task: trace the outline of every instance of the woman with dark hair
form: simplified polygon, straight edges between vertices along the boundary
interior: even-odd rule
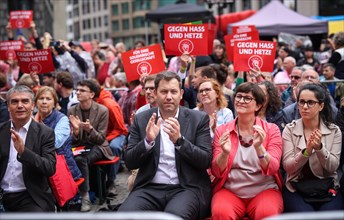
[[[221,87],[222,90],[224,95],[227,100],[227,108],[229,108],[233,113],[234,111],[233,100],[233,96],[234,92],[226,87],[225,84],[227,80],[228,72],[228,67],[223,64],[212,64],[208,65],[211,67],[215,70],[216,74],[216,78]]]
[[[279,171],[280,164],[280,160],[282,153],[282,141],[279,129],[275,124],[269,123],[257,117],[265,102],[265,96],[262,90],[257,84],[251,83],[244,83],[236,88],[234,107],[237,113],[237,118],[230,122],[220,126],[216,129],[213,142],[213,158],[211,166],[211,171],[215,178],[213,182],[213,195],[211,207],[212,213],[212,219],[239,219],[247,216],[251,219],[261,219],[270,216],[280,214],[283,210],[283,201],[280,189],[282,189],[282,178]]]
[[[283,116],[281,109],[281,100],[278,94],[278,90],[274,85],[274,84],[268,81],[263,81],[258,84],[259,86],[263,91],[265,95],[265,102],[262,108],[259,113],[259,117],[262,119],[267,121],[267,122],[276,124],[279,128],[282,133],[284,127]]]
[[[290,123],[286,126],[283,132],[283,167],[287,174],[286,183],[286,187],[283,191],[283,195],[285,211],[290,212],[307,212],[331,210],[343,210],[343,198],[341,194],[334,192],[338,186],[338,180],[337,171],[340,161],[342,135],[340,129],[336,125],[332,123],[332,111],[328,94],[323,87],[317,84],[305,84],[300,90],[297,96],[297,102],[301,118]],[[315,186],[320,186],[319,181],[326,181],[327,177],[334,179],[334,186],[329,187],[324,190],[326,194],[332,194],[319,201],[320,197],[310,199],[300,187],[302,183],[309,189]]]
[[[229,64],[226,52],[226,48],[224,44],[219,44],[221,45],[216,45],[214,48],[212,56],[211,54],[210,56],[213,62],[219,64],[223,64],[227,66]]]

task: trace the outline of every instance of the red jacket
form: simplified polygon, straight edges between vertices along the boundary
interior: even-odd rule
[[[213,182],[213,194],[222,188],[227,179],[229,171],[230,171],[238,148],[238,136],[236,128],[236,119],[232,121],[218,127],[215,132],[214,136],[213,145],[213,157],[211,167],[212,174],[215,176],[215,180]],[[276,182],[280,189],[282,189],[282,177],[280,173],[280,162],[282,154],[282,140],[280,131],[277,125],[262,120],[258,117],[256,117],[256,125],[260,125],[266,133],[266,137],[262,144],[266,149],[270,156],[270,160],[266,173],[262,169],[263,175],[274,176],[276,180]],[[218,156],[222,151],[222,149],[219,143],[220,136],[228,129],[230,133],[231,149],[228,160],[228,165],[226,169],[221,173],[219,166],[217,164],[216,160]]]
[[[112,95],[109,91],[105,90],[102,87],[98,100],[97,98],[97,103],[104,105],[109,111],[109,119],[106,138],[109,142],[120,135],[127,135],[128,131],[125,125],[122,112],[117,102],[113,99]]]

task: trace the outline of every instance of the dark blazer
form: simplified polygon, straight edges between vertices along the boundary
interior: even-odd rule
[[[89,115],[89,119],[91,124],[94,129],[85,137],[83,135],[83,130],[80,128],[78,136],[72,135],[72,143],[73,147],[82,145],[82,143],[86,142],[100,148],[103,154],[106,158],[111,160],[113,159],[112,152],[106,139],[106,135],[108,124],[109,116],[108,109],[104,106],[97,103],[93,101],[90,111]],[[71,107],[68,111],[68,116],[71,115],[78,116],[81,121],[82,119],[82,111],[79,104],[78,104]]]
[[[208,213],[212,193],[210,179],[206,169],[209,168],[212,158],[212,150],[209,126],[209,118],[207,114],[203,112],[188,109],[183,107],[179,107],[179,113],[178,120],[180,124],[180,133],[186,138],[180,149],[175,149],[175,155],[177,171],[181,187],[190,189],[198,196],[200,204],[200,218],[204,218]],[[144,141],[146,134],[146,126],[152,114],[157,112],[157,108],[153,108],[136,115],[133,123],[131,127],[128,145],[124,152],[124,160],[127,166],[130,170],[139,168],[139,172],[135,181],[133,190],[143,187],[151,182],[157,170],[160,153],[160,134],[156,137],[155,146],[147,153]]]
[[[18,161],[22,163],[23,175],[24,182],[28,192],[36,203],[45,211],[54,211],[54,198],[50,187],[48,178],[54,174],[56,169],[55,145],[55,138],[54,131],[50,128],[44,125],[42,125],[32,120],[27,135],[25,143],[25,149],[23,153],[20,157],[17,157]],[[0,180],[2,180],[6,171],[9,157],[10,142],[11,140],[10,130],[11,122],[9,121],[4,123],[0,124],[0,136],[2,141],[0,141]]]

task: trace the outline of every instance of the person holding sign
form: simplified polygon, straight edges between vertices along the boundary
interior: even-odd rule
[[[230,122],[220,126],[216,129],[213,142],[213,158],[211,168],[212,173],[215,177],[213,186],[212,211],[212,219],[239,219],[247,216],[251,219],[262,219],[266,217],[279,214],[283,211],[283,201],[281,192],[282,186],[282,178],[279,170],[282,151],[282,141],[279,129],[275,124],[269,123],[257,117],[265,101],[265,96],[261,88],[256,84],[247,82],[240,85],[236,89],[234,105],[237,113],[237,118]]]
[[[212,155],[211,152],[211,141],[209,127],[209,117],[205,112],[191,110],[180,106],[179,105],[183,92],[181,88],[181,79],[176,73],[166,71],[157,75],[155,81],[155,91],[157,98],[158,108],[153,108],[136,115],[130,131],[128,146],[124,151],[124,160],[129,170],[139,169],[134,185],[133,189],[126,200],[120,206],[119,211],[163,211],[179,216],[183,219],[202,219],[208,215],[211,196],[211,191],[210,180],[206,170],[210,165]]]

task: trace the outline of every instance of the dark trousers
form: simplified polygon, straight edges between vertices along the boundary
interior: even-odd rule
[[[105,159],[105,158],[102,152],[98,146],[95,146],[91,148],[91,149],[88,153],[79,155],[75,157],[75,160],[81,172],[83,177],[86,180],[79,186],[79,190],[82,192],[88,192],[89,190],[89,165],[91,165],[95,162],[100,160]]]
[[[7,212],[41,212],[54,211],[54,207],[50,207],[53,209],[49,210],[43,210],[32,198],[28,192],[29,191],[25,191],[21,192],[15,193],[10,193],[4,194],[3,199],[3,204],[6,211]]]
[[[199,199],[195,193],[188,189],[184,189],[178,185],[152,184],[147,185],[142,188],[135,189],[130,193],[128,197],[120,207],[118,211],[160,211],[170,213],[180,217],[184,219],[197,219],[198,217],[200,206]]]
[[[339,191],[337,191],[337,195],[329,202],[315,203],[309,203],[305,202],[303,198],[299,193],[295,192],[294,193],[289,191],[289,190],[284,187],[282,195],[283,196],[284,204],[284,211],[287,212],[306,212],[323,211],[342,210],[343,208],[343,197]]]

